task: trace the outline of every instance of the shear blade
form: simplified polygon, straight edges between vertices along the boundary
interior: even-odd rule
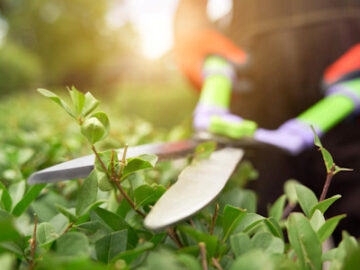
[[[171,186],[157,202],[145,219],[144,223],[147,228],[153,230],[160,230],[185,219],[191,216],[202,209],[210,203],[222,190],[235,169],[237,164],[243,157],[244,151],[237,148],[224,148],[224,149],[214,152],[209,159],[198,161],[184,169],[180,174],[176,183]]]

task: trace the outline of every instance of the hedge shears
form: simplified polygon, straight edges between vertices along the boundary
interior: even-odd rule
[[[232,85],[235,75],[234,68],[228,61],[216,56],[211,56],[206,59],[204,66],[204,83],[199,102],[194,114],[194,127],[197,131],[196,136],[186,141],[159,143],[130,147],[127,153],[127,157],[133,157],[143,154],[155,154],[159,156],[159,161],[180,158],[192,153],[201,142],[208,140],[213,140],[217,142],[218,148],[208,159],[204,159],[194,167],[189,166],[180,174],[177,182],[168,189],[153,207],[143,222],[146,227],[153,230],[159,230],[185,219],[196,213],[210,203],[221,191],[245,153],[241,147],[256,144],[262,144],[275,146],[295,155],[305,148],[313,145],[314,135],[309,125],[314,126],[314,131],[319,135],[327,131],[357,108],[358,102],[346,94],[350,90],[354,92],[355,97],[360,96],[360,81],[356,80],[337,85],[337,90],[313,106],[298,117],[287,121],[276,130],[267,130],[259,128],[255,122],[230,114],[229,109]],[[95,156],[90,155],[59,164],[34,173],[28,179],[28,184],[50,183],[60,181],[87,177],[94,168]],[[120,160],[123,153],[122,149],[117,151]],[[332,117],[328,117],[330,111]]]

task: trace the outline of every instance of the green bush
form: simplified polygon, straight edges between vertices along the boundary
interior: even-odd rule
[[[42,70],[40,62],[38,58],[34,54],[30,53],[24,48],[9,42],[7,42],[2,46],[0,46],[0,95],[5,94],[19,90],[23,90],[28,89],[32,87],[41,81],[42,77]]]

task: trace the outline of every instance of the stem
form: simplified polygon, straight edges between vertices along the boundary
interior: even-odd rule
[[[111,155],[111,173],[112,177],[115,177],[115,173],[114,162],[114,150],[112,150]]]
[[[224,270],[223,269],[217,259],[216,259],[212,257],[212,259],[211,257],[212,263],[216,269],[220,270]]]
[[[128,146],[126,143],[124,147],[122,159],[120,163],[120,167],[118,175],[118,179],[120,179],[122,174],[123,168],[125,167],[126,161],[126,157]]]
[[[112,177],[109,172],[105,165],[101,159],[94,145],[92,145],[92,149],[100,163],[102,167],[107,174],[113,183],[114,182],[118,189],[122,195],[128,202],[135,211],[143,217],[145,217],[145,214],[141,211],[138,209],[137,209],[135,204],[128,195],[125,191],[121,185],[119,181],[119,178],[115,177]],[[125,159],[126,151],[127,146],[125,146],[124,154],[123,156],[123,160]]]
[[[218,214],[219,208],[219,204],[217,203],[216,205],[214,214],[212,218],[211,225],[209,231],[212,236],[213,234],[215,225]]]
[[[282,218],[280,219],[286,219],[289,214],[293,211],[296,206],[296,204],[289,202],[285,208],[283,212]]]
[[[31,259],[32,257],[29,268],[31,270],[34,268],[35,264],[35,259],[36,243],[36,239],[37,225],[38,219],[37,221],[37,216],[35,213],[34,217],[35,217],[34,223],[33,236],[31,240]]]
[[[178,248],[182,248],[184,247],[174,229],[175,228],[170,227],[166,229],[168,236],[175,242],[178,247]]]
[[[319,201],[323,201],[326,197],[329,187],[331,183],[331,181],[334,175],[335,169],[335,163],[331,168],[329,172],[327,174],[326,180],[321,194],[320,199]]]
[[[204,270],[208,270],[208,267],[206,257],[206,247],[204,242],[201,242],[197,245],[199,245],[200,251],[202,262],[202,269]]]
[[[72,227],[74,224],[74,222],[70,222],[62,234],[64,234],[68,232]]]

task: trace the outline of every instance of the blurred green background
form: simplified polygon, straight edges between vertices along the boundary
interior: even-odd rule
[[[8,130],[16,131],[15,127],[27,126],[28,129],[35,129],[35,125],[41,126],[48,122],[62,122],[57,117],[57,107],[44,105],[43,98],[35,92],[38,87],[54,90],[61,95],[65,95],[66,86],[75,86],[82,91],[91,91],[102,103],[102,108],[111,112],[110,116],[115,124],[121,119],[144,119],[155,129],[169,131],[184,123],[188,127],[191,120],[191,113],[196,103],[197,95],[176,68],[170,49],[153,57],[147,57],[142,36],[145,32],[153,43],[146,45],[151,56],[151,45],[156,52],[159,46],[168,46],[169,33],[158,33],[151,28],[140,31],[128,13],[134,13],[134,7],[129,10],[129,1],[113,0],[102,1],[90,0],[0,0],[0,89],[1,131],[4,135]],[[138,14],[135,6],[135,13],[140,18],[148,15],[150,23],[160,13],[153,7],[153,15],[143,9],[143,14]],[[150,36],[155,32],[153,40]],[[39,111],[42,116],[39,120]]]

